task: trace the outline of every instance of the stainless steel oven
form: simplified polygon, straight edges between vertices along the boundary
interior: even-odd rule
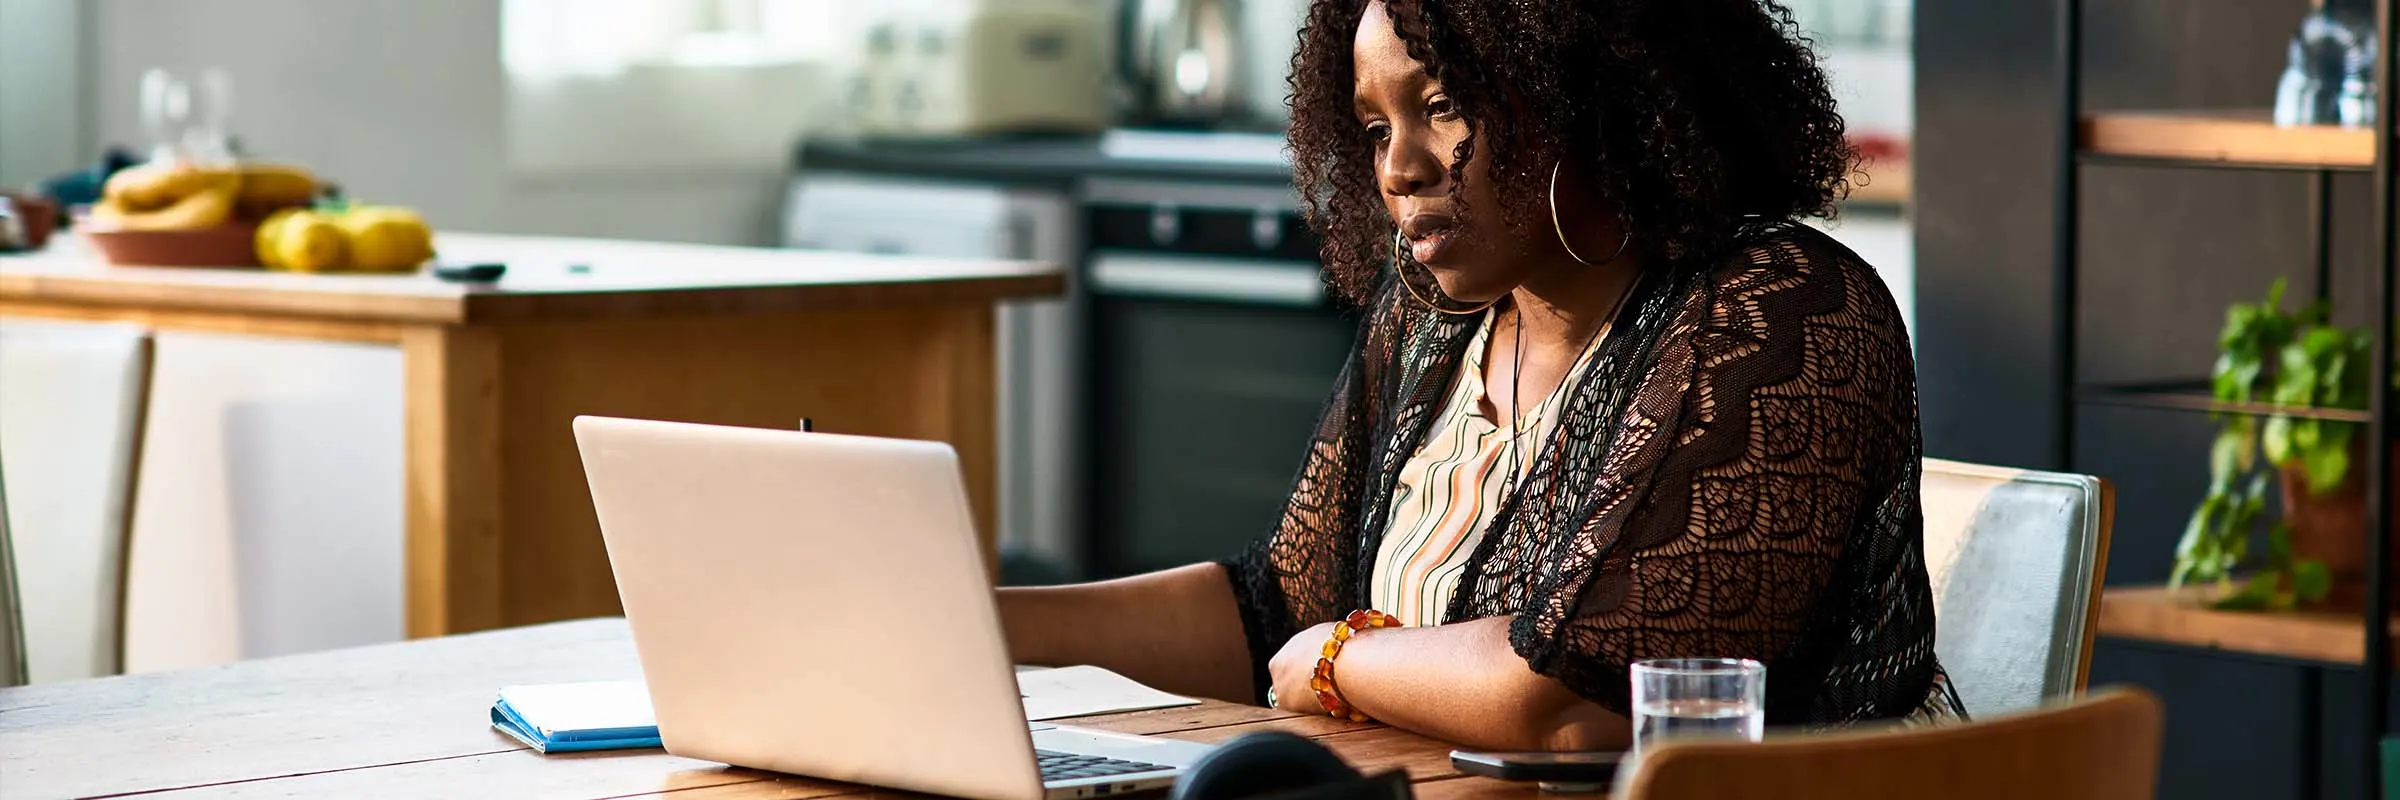
[[[1304,229],[1289,184],[1091,179],[1083,187],[1084,226],[1090,246],[1084,282],[1087,293],[1086,507],[1088,564],[1101,576],[1128,574],[1225,556],[1271,529],[1286,499],[1317,416],[1353,343],[1356,318],[1328,296],[1320,280],[1315,241]]]

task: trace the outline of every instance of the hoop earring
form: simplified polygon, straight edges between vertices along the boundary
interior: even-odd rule
[[[1614,262],[1623,255],[1630,243],[1631,229],[1620,212],[1620,225],[1621,235],[1620,244],[1609,257],[1598,262],[1587,260],[1575,252],[1564,231],[1556,198],[1556,190],[1560,166],[1564,163],[1562,159],[1554,163],[1548,186],[1548,205],[1555,233],[1563,249],[1575,260],[1588,266],[1598,266]]]
[[[1395,227],[1392,249],[1393,266],[1401,284],[1410,296],[1429,310],[1446,315],[1463,316],[1479,314],[1495,305],[1507,297],[1505,293],[1488,301],[1470,306],[1447,296],[1427,269],[1402,253],[1403,237],[1400,231]]]

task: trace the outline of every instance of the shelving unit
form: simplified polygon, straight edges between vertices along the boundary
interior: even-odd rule
[[[2267,109],[2223,111],[2123,111],[2083,114],[2079,128],[2080,152],[2086,160],[2158,161],[2162,166],[2221,166],[2272,169],[2362,171],[2374,167],[2376,156],[2372,129],[2334,126],[2276,126]]]
[[[2053,357],[2058,427],[2053,453],[2060,468],[2073,470],[2077,410],[2086,404],[2245,414],[2285,413],[2365,423],[2369,442],[2390,442],[2395,255],[2395,119],[2400,113],[2394,106],[2396,0],[2375,0],[2378,121],[2371,127],[2276,126],[2264,111],[2188,110],[2085,111],[2081,104],[2083,0],[2059,0],[2056,20],[2060,150],[2053,283]],[[2340,172],[2367,172],[2372,181],[2375,265],[2369,324],[2374,333],[2368,410],[2295,409],[2264,404],[2221,404],[2208,396],[2205,380],[2110,386],[2082,384],[2076,367],[2081,170],[2088,165],[2300,171],[2310,183],[2311,261],[2319,299],[2330,299],[2331,175]],[[2364,785],[2368,797],[2382,797],[2381,750],[2388,726],[2394,653],[2385,534],[2393,511],[2388,479],[2390,446],[2366,447],[2368,589],[2363,608],[2356,612],[2222,612],[2206,608],[2210,590],[2119,587],[2104,593],[2098,622],[2103,635],[2365,668],[2366,690]],[[2317,730],[2320,703],[2310,703],[2304,729]],[[2315,796],[2316,772],[2309,771],[2302,795]]]
[[[2247,403],[2220,401],[2213,398],[2206,379],[2116,384],[2086,384],[2078,389],[2078,401],[2082,404],[2199,412],[2262,415],[2283,415],[2299,418],[2361,423],[2373,420],[2370,412],[2352,409],[2323,408],[2251,402]]]
[[[2207,605],[2220,595],[2214,587],[2186,587],[2178,589],[2153,586],[2111,588],[2104,594],[2097,623],[2104,635],[2221,651],[2332,664],[2359,665],[2365,662],[2364,615],[2358,610],[2315,610],[2274,613],[2213,610]]]

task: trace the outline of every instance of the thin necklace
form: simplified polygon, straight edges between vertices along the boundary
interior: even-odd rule
[[[1515,357],[1512,364],[1510,411],[1511,432],[1507,445],[1507,458],[1511,467],[1510,478],[1504,486],[1503,498],[1513,494],[1524,472],[1517,446],[1518,440],[1527,429],[1521,408],[1520,379],[1524,363],[1524,353],[1522,332],[1524,323],[1521,307],[1511,304],[1517,316],[1516,327],[1512,329],[1512,349]],[[1548,415],[1550,405],[1574,378],[1595,343],[1608,332],[1626,300],[1638,286],[1640,278],[1638,273],[1612,303],[1601,324],[1595,328],[1578,350],[1578,357],[1570,366],[1550,395],[1536,408],[1544,418]],[[1531,427],[1539,427],[1539,417]]]

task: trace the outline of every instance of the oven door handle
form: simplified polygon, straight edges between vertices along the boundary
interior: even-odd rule
[[[1090,288],[1096,294],[1304,308],[1319,308],[1325,303],[1325,289],[1318,268],[1309,262],[1103,251],[1093,254],[1090,265]]]

